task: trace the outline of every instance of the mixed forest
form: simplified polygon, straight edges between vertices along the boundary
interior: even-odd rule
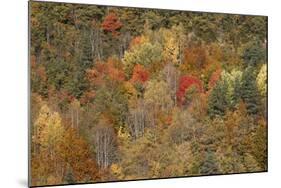
[[[59,3],[30,2],[30,63],[31,105],[30,130],[31,186],[77,183],[188,176],[267,171],[267,17],[259,16],[239,15],[160,10]]]

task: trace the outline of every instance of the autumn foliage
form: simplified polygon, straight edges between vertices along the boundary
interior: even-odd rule
[[[39,186],[159,178],[267,171],[267,64],[266,60],[267,34],[267,18],[262,16],[248,16],[159,10],[58,3],[48,3],[32,1],[30,5],[31,14],[30,31],[30,128],[30,187]]]
[[[86,72],[87,79],[90,81],[90,84],[95,85],[99,85],[104,84],[104,83],[106,79],[104,78],[108,78],[113,81],[119,81],[117,82],[124,81],[125,77],[124,71],[121,68],[122,65],[116,60],[111,58],[106,61],[108,62],[97,62],[96,66],[92,69],[88,69]]]
[[[122,27],[122,24],[115,13],[114,12],[110,12],[104,19],[103,23],[101,25],[104,31],[112,33],[113,37],[114,36],[120,35],[119,34],[118,30]]]
[[[221,75],[221,71],[223,70],[220,69],[215,70],[213,73],[212,73],[208,83],[208,89],[210,89],[214,87],[219,80]]]
[[[185,97],[186,91],[192,87],[194,87],[196,90],[196,92],[203,92],[203,87],[202,83],[198,78],[191,76],[182,76],[179,81],[179,86],[177,92],[177,97],[179,104],[183,104]]]
[[[133,83],[139,83],[144,84],[149,78],[149,72],[141,65],[137,64],[136,66],[135,64],[135,68],[134,66],[132,77],[130,81]]]
[[[184,57],[185,59],[185,64],[191,68],[198,68],[198,69],[202,68],[206,65],[207,59],[208,58],[207,55],[206,50],[202,47],[204,46],[195,46],[185,49]]]

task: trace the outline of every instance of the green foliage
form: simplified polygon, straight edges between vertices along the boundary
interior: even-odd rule
[[[217,163],[214,153],[210,150],[208,150],[205,155],[206,155],[204,160],[201,166],[200,167],[200,174],[216,174],[220,173]]]
[[[56,89],[60,89],[60,88],[64,87],[66,81],[69,74],[69,68],[67,63],[63,61],[58,61],[60,62],[48,63],[46,67],[46,71],[48,78],[48,83],[56,87]]]
[[[261,119],[258,123],[258,127],[256,131],[252,142],[256,144],[253,144],[253,152],[252,154],[255,159],[257,162],[260,169],[258,170],[266,170],[267,168],[267,125],[265,120],[263,119]]]
[[[129,51],[125,52],[125,54],[123,60],[122,60],[124,64],[126,70],[126,74],[129,76],[132,74],[133,68],[136,64],[139,64],[150,69],[151,68],[153,68],[154,64],[160,62],[162,58],[161,55],[161,46],[158,44],[152,44],[148,42],[147,42],[145,43],[144,43],[135,47]]]
[[[80,58],[80,62],[78,62],[82,64],[83,65],[79,65],[84,69],[86,69],[91,67],[93,63],[93,55],[91,39],[91,31],[89,30],[83,29],[85,30],[82,30],[81,42],[80,47],[82,52]]]
[[[93,103],[94,103],[97,109],[98,113],[106,114],[112,118],[112,119],[115,123],[116,128],[124,123],[125,119],[125,115],[127,110],[127,100],[125,96],[120,92],[120,88],[118,88],[118,87],[114,89],[106,87],[101,87],[96,91],[96,95]]]
[[[215,117],[217,115],[222,116],[224,115],[227,108],[228,103],[227,96],[227,84],[225,80],[222,80],[218,82],[214,88],[213,88],[209,97],[208,108],[208,112],[211,117]]]
[[[256,82],[256,80],[255,75],[256,77],[255,71],[253,66],[248,66],[250,67],[247,67],[243,74],[242,78],[241,93],[242,98],[244,101],[245,102],[248,113],[252,114],[256,114],[259,112],[260,104],[260,97]]]
[[[163,82],[165,81],[152,80],[148,82],[144,96],[144,100],[146,104],[146,105],[151,106],[154,110],[155,108],[160,109],[166,109],[172,106],[172,100],[169,94],[168,93],[168,88],[169,90],[167,83]],[[161,98],[159,97],[160,95],[161,97]]]
[[[256,81],[257,81],[257,86],[259,90],[262,97],[266,97],[267,91],[267,65],[265,64],[263,64],[260,69],[259,73],[258,73]]]
[[[243,58],[244,62],[248,65],[256,65],[260,63],[264,63],[266,60],[266,50],[262,45],[261,43],[255,42],[250,42],[252,43],[247,44],[244,50],[243,54]]]
[[[248,70],[244,73],[238,70],[234,69],[230,72],[223,71],[221,74],[221,78],[220,79],[212,90],[209,99],[209,114],[212,118],[215,115],[220,115],[220,116],[224,115],[226,110],[232,110],[237,108],[240,101],[246,98],[248,98],[246,100],[250,103],[245,103],[247,104],[251,103],[250,100],[254,100],[251,102],[255,104],[258,106],[259,104],[259,100],[258,98],[254,99],[245,96],[248,95],[254,94],[251,96],[256,96],[257,98],[255,91],[255,84],[253,81],[249,81],[250,78],[245,78],[247,73],[248,74],[249,74]],[[254,107],[248,107],[252,109],[251,110],[255,111]],[[252,92],[248,91],[247,95],[247,90],[253,90]]]
[[[238,70],[234,70],[234,69],[229,73],[225,71],[222,72],[221,79],[225,81],[227,85],[227,90],[226,94],[227,98],[227,102],[230,108],[234,108],[238,103],[241,98],[241,91],[242,76],[242,72]]]
[[[179,11],[153,10],[61,3],[31,2],[30,30],[31,34],[30,62],[31,94],[31,156],[32,186],[139,179],[233,173],[262,171],[267,170],[267,74],[266,53],[267,17],[202,13]]]

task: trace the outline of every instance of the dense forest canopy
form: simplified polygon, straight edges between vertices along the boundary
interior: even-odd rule
[[[267,171],[267,17],[178,11],[116,7],[61,3],[30,2],[30,24],[31,108],[31,186],[62,184],[169,177]]]

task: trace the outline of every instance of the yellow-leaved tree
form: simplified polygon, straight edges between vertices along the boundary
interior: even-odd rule
[[[68,183],[93,181],[99,179],[99,176],[97,166],[93,156],[91,155],[90,148],[86,141],[81,137],[79,135],[76,129],[65,126],[62,124],[62,120],[58,112],[54,112],[44,103],[40,109],[40,110],[37,118],[33,126],[34,126],[32,140],[32,161],[31,165],[32,181],[32,186],[42,185],[61,184]]]
[[[63,176],[63,168],[61,158],[57,156],[60,151],[60,146],[63,141],[64,128],[61,123],[61,118],[57,112],[52,112],[46,104],[43,104],[39,112],[37,119],[34,124],[34,131],[32,139],[33,139],[33,150],[32,171],[32,183],[34,186],[33,182],[41,184],[57,184],[62,182]]]
[[[256,79],[258,88],[262,97],[266,97],[267,85],[267,65],[265,64],[264,63],[261,67]]]

